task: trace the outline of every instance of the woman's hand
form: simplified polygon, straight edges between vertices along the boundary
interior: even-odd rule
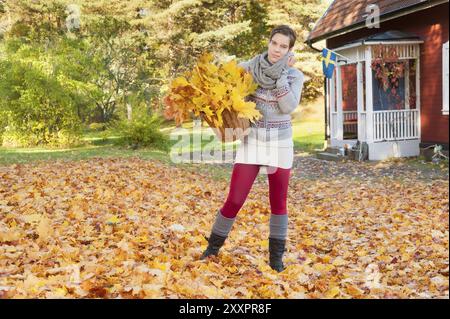
[[[284,69],[281,74],[280,77],[276,82],[276,88],[279,88],[284,86],[288,84],[287,75],[288,77],[288,71],[285,69]]]
[[[290,68],[291,67],[296,63],[296,59],[293,53],[292,53],[290,57],[288,59],[287,64]]]

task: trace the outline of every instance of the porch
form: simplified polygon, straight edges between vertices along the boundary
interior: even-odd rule
[[[353,146],[358,141],[367,143],[369,147],[369,160],[381,160],[391,157],[402,157],[417,156],[421,153],[419,146],[421,137],[420,126],[420,43],[424,42],[412,35],[397,31],[391,31],[365,38],[332,50],[348,59],[338,58],[338,62],[332,79],[327,79],[327,135],[330,137],[328,143],[331,147]],[[395,84],[391,83],[392,78],[384,82],[380,80],[380,65],[387,68],[391,68],[398,73]]]

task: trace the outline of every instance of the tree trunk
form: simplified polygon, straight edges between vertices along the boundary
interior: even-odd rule
[[[127,117],[128,121],[131,121],[132,119],[132,105],[128,102],[126,103],[127,111]]]

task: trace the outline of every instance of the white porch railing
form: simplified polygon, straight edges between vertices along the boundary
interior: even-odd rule
[[[343,111],[344,131],[346,132],[357,133],[358,127],[358,122],[357,124],[358,116],[358,111]]]
[[[395,140],[418,139],[420,135],[419,126],[420,128],[420,115],[418,109],[412,110],[401,110],[379,111],[373,111],[373,123],[374,141],[388,141]]]
[[[358,112],[356,111],[343,111],[344,117],[344,121],[353,120],[357,120],[357,116]]]

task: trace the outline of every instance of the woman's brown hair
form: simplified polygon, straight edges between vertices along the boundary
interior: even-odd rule
[[[296,35],[295,31],[290,27],[287,25],[278,25],[272,29],[269,40],[272,40],[273,36],[277,33],[280,33],[284,35],[289,37],[290,40],[289,49],[293,47],[296,41],[297,36]]]

